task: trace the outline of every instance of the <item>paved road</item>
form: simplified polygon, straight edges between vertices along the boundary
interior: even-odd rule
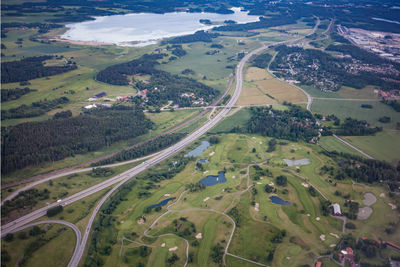
[[[333,136],[345,144],[349,146],[363,155],[370,159],[376,159],[374,158],[360,149],[351,144],[343,139],[334,134],[333,135]]]
[[[170,157],[194,142],[219,122],[226,116],[237,101],[242,91],[243,78],[243,70],[246,63],[252,56],[268,48],[268,44],[263,46],[250,52],[242,58],[237,67],[236,72],[236,85],[235,90],[228,104],[213,118],[179,142],[167,148],[160,152],[152,158],[147,160],[141,164],[116,176],[84,190],[64,199],[58,203],[56,202],[19,218],[1,227],[2,234],[6,234],[13,231],[26,224],[45,215],[47,210],[60,205],[65,206],[116,184],[100,201],[96,207],[89,221],[80,246],[77,253],[77,257],[74,258],[71,266],[77,266],[83,254],[89,235],[94,220],[101,207],[110,196],[114,192],[127,181],[133,177],[150,168],[160,162]],[[299,41],[305,37],[300,37],[296,39],[278,43],[281,44]],[[315,31],[319,24],[319,18],[318,20],[310,35]]]
[[[81,233],[79,229],[73,224],[69,222],[58,220],[42,220],[44,221],[40,221],[24,225],[11,231],[10,233],[14,233],[35,226],[42,224],[61,224],[71,228],[75,233],[76,237],[76,243],[74,252],[69,264],[68,263],[68,267],[72,266],[71,264],[76,257],[81,243]],[[4,236],[2,232],[2,237]]]

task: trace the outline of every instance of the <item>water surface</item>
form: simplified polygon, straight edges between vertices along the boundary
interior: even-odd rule
[[[272,202],[272,203],[280,205],[290,205],[291,203],[280,198],[281,197],[276,196],[273,196],[269,197]]]
[[[125,46],[143,46],[156,43],[156,40],[169,37],[191,34],[199,30],[206,30],[222,24],[226,20],[233,20],[239,23],[245,23],[259,21],[259,16],[250,15],[246,12],[242,11],[238,8],[233,8],[234,14],[202,13],[193,13],[179,12],[160,14],[148,13],[144,13],[95,17],[95,21],[89,21],[65,25],[70,29],[60,38],[76,41],[97,42],[115,44]],[[205,25],[199,22],[200,19],[208,19],[218,25]]]
[[[162,201],[158,203],[151,206],[150,207],[150,208],[154,208],[159,206],[163,206],[165,205],[170,201],[175,199],[175,197],[171,197],[173,198],[169,198]]]
[[[206,186],[212,186],[216,184],[223,183],[225,183],[227,181],[225,176],[225,172],[224,171],[220,171],[218,174],[218,176],[213,176],[211,175],[206,177],[201,180],[200,179],[200,184],[202,184]]]
[[[183,156],[185,157],[197,157],[201,155],[210,145],[211,144],[207,141],[202,141],[202,143],[197,147],[188,153]]]

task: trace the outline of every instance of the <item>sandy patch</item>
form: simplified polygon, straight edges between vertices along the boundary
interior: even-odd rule
[[[259,144],[262,144],[262,142],[259,142]]]
[[[138,219],[137,223],[140,224],[140,225],[145,223],[145,220],[143,218],[139,218],[141,219]]]
[[[286,259],[289,260],[290,260],[290,256],[287,256]]]
[[[211,197],[207,197],[202,201],[204,202],[208,201],[210,198]]]
[[[161,247],[165,247],[166,245],[167,244],[163,243],[162,242]]]
[[[209,156],[212,156],[216,153],[214,151],[210,153]]]
[[[258,185],[259,183],[259,185],[263,183],[259,182],[257,182]]]
[[[171,195],[172,194],[164,194],[164,196],[168,196],[167,197]]]
[[[254,206],[255,211],[257,211],[258,213],[259,209],[259,203],[255,203],[255,208]]]
[[[301,183],[301,184],[303,187],[308,188],[310,186],[306,183]]]
[[[233,174],[232,179],[235,179],[237,177],[234,175]]]
[[[274,183],[272,182],[268,185],[270,186],[274,186]]]
[[[123,224],[125,222],[123,220],[119,223]]]
[[[331,248],[336,247],[336,244],[330,244],[330,246]]]
[[[306,215],[309,217],[312,215],[308,214]]]
[[[340,237],[336,234],[332,233],[329,234],[332,236],[333,236],[338,239]]]
[[[320,238],[322,241],[325,241],[325,236],[326,235],[322,234],[321,233]]]
[[[385,193],[381,193],[379,196],[382,198],[386,197],[385,196]]]
[[[195,239],[202,239],[202,233],[198,233],[195,237],[197,238]]]
[[[371,207],[367,206],[367,207],[360,208],[358,213],[357,215],[357,219],[359,220],[363,220],[368,219],[371,215],[373,211]]]
[[[209,172],[208,170],[206,171],[202,172],[205,174]]]
[[[176,246],[168,249],[170,250],[168,251],[175,251],[179,248]]]
[[[376,199],[375,195],[369,192],[368,192],[364,194],[364,198],[363,201],[364,205],[369,206],[374,205],[372,204],[376,203],[377,199]]]
[[[392,209],[396,209],[397,207],[397,206],[391,203],[388,203],[388,204]]]
[[[320,221],[320,217],[316,217],[316,220],[319,221]]]

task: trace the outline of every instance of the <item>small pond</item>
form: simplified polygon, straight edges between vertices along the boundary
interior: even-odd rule
[[[225,172],[224,171],[220,171],[218,174],[218,176],[213,176],[211,175],[206,177],[201,180],[200,179],[200,184],[202,184],[206,186],[212,186],[219,183],[225,183],[227,181],[225,176]]]
[[[283,160],[289,167],[301,165],[306,165],[310,164],[310,160],[308,158],[305,158],[297,160],[283,159]]]
[[[279,197],[277,196],[272,196],[270,197],[269,197],[272,202],[272,203],[280,205],[290,205],[291,203],[287,201],[285,201]]]
[[[158,203],[151,206],[150,207],[150,208],[154,208],[159,206],[163,206],[165,205],[170,201],[175,199],[175,197],[171,197],[173,198],[169,198],[162,201]]]
[[[197,157],[201,155],[210,145],[211,144],[207,141],[202,141],[202,143],[197,147],[191,151],[184,155],[184,157]]]
[[[201,159],[197,162],[202,163],[207,163],[210,161],[207,159]]]

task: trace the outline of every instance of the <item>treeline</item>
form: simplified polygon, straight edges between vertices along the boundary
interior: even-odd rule
[[[37,57],[31,57],[16,61],[6,62],[1,62],[1,82],[4,83],[18,82],[25,81],[37,78],[45,77],[59,74],[73,70],[78,68],[74,62],[68,63],[64,66],[44,66],[43,61],[54,58],[51,56],[39,56]]]
[[[66,157],[97,150],[118,141],[136,137],[146,133],[152,126],[152,122],[146,118],[141,108],[138,107],[116,106],[108,109],[94,109],[75,117],[55,119],[39,122],[32,122],[24,123],[13,126],[2,128],[2,144],[1,159],[2,173],[6,173],[32,165],[37,165],[43,162],[60,160]]]
[[[267,68],[269,63],[272,58],[272,56],[268,53],[263,53],[261,54],[256,56],[252,61],[252,65],[256,67],[264,69]]]
[[[336,131],[337,136],[338,135],[347,136],[359,136],[372,135],[378,132],[382,131],[382,127],[377,127],[371,128],[368,123],[364,120],[357,120],[349,117],[345,119],[345,120]]]
[[[140,58],[129,62],[111,66],[99,72],[96,78],[100,81],[111,84],[118,85],[127,85],[128,81],[125,75],[142,74],[146,74],[151,75],[149,83],[144,83],[139,81],[135,83],[137,89],[141,91],[147,89],[147,104],[151,106],[160,106],[171,100],[183,107],[192,105],[193,101],[197,98],[203,98],[203,101],[210,103],[219,95],[219,91],[195,80],[190,78],[177,75],[173,75],[167,72],[155,69],[155,66],[159,64],[156,60],[163,58],[167,54],[157,54],[149,55],[145,54]],[[196,98],[186,96],[182,96],[183,93],[194,93]]]
[[[61,28],[64,26],[63,25],[52,23],[40,23],[36,22],[32,23],[26,23],[14,22],[10,22],[8,23],[2,23],[1,25],[1,29],[10,28],[24,27],[31,28],[39,28],[38,33],[46,33],[50,31],[52,29]]]
[[[148,155],[154,152],[156,152],[171,145],[175,143],[182,138],[186,134],[180,133],[170,133],[172,134],[163,135],[156,138],[148,141],[140,145],[130,149],[122,151],[111,157],[92,164],[92,166],[98,166],[105,165],[137,158]]]
[[[26,88],[5,89],[2,89],[1,92],[1,102],[5,102],[13,100],[15,100],[28,93],[38,91],[35,89],[31,89],[28,87],[24,87]]]
[[[153,182],[160,182],[160,181],[172,179],[175,175],[181,172],[191,160],[190,158],[189,158],[182,157],[173,162],[167,162],[168,168],[167,170],[163,169],[151,169],[145,174],[139,175],[138,179],[146,180],[150,180]]]
[[[315,120],[310,112],[298,106],[291,105],[293,106],[289,106],[289,110],[281,111],[272,109],[271,107],[263,107],[251,108],[251,117],[247,125],[247,129],[249,133],[257,133],[265,136],[274,137],[280,139],[286,139],[294,141],[301,140],[308,140],[318,135],[318,128],[315,124]]]
[[[162,42],[162,44],[168,44],[166,43],[175,44],[179,44],[195,42],[212,42],[212,39],[217,37],[220,35],[216,33],[210,33],[203,30],[199,31],[198,31],[193,34],[186,35],[172,38]]]
[[[388,105],[393,108],[396,112],[400,112],[400,102],[399,102],[396,100],[383,100],[382,102]]]
[[[260,17],[260,21],[256,22],[252,22],[244,24],[233,24],[216,27],[213,28],[213,30],[218,31],[245,31],[258,29],[272,27],[283,25],[296,23],[296,20],[291,17],[287,16],[272,16],[274,17],[268,18]]]
[[[400,166],[396,167],[386,162],[364,158],[345,153],[332,152],[328,152],[324,151],[323,153],[334,159],[340,167],[336,172],[332,172],[332,176],[338,180],[342,180],[346,178],[350,178],[358,182],[375,183],[375,182],[386,181],[391,189],[391,190],[398,189],[398,184],[397,184],[400,180]],[[323,167],[321,170],[325,169]]]
[[[2,110],[1,120],[21,118],[27,118],[34,117],[42,115],[51,110],[62,107],[62,106],[70,101],[67,97],[60,97],[62,98],[57,98],[53,100],[43,100],[38,102],[34,102],[30,105],[22,105],[18,107],[7,110]]]

